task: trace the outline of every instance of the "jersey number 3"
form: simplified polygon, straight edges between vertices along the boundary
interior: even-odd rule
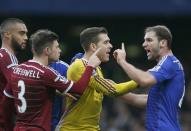
[[[18,94],[18,98],[21,102],[21,106],[18,105],[18,112],[20,113],[24,113],[26,110],[27,105],[26,101],[24,97],[25,91],[25,84],[23,80],[19,80],[18,83],[18,88],[20,88],[20,92]]]

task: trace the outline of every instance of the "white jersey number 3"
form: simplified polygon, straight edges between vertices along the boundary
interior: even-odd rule
[[[20,113],[24,113],[26,110],[27,105],[26,101],[24,97],[25,91],[25,84],[23,80],[19,80],[18,83],[18,88],[20,88],[20,92],[18,94],[18,98],[21,102],[21,106],[18,105],[18,112]]]

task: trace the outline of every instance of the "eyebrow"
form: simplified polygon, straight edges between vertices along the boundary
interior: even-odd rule
[[[148,37],[143,39],[148,40],[150,40],[148,41],[152,40],[152,38]]]
[[[109,39],[108,39],[103,42],[109,42],[111,40]]]
[[[23,33],[23,34],[28,32],[26,31],[22,31],[24,30],[20,31],[19,32],[19,33]]]

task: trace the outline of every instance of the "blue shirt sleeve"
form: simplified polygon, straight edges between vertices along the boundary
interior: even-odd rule
[[[170,58],[166,57],[164,58],[153,68],[148,71],[154,76],[157,81],[157,83],[160,83],[166,80],[170,79],[174,76],[176,71],[176,66],[174,62],[173,64],[173,62]]]

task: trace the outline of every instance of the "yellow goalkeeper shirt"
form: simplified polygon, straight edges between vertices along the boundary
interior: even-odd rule
[[[137,88],[137,84],[133,81],[126,82],[118,84],[117,84],[110,80],[104,78],[100,68],[101,67],[97,67],[93,72],[88,86],[82,95],[76,100],[69,98],[67,98],[66,105],[66,110],[59,123],[57,127],[57,131],[99,131],[100,129],[99,125],[100,115],[102,108],[102,103],[104,95],[112,96],[116,96],[124,94],[136,88]],[[87,61],[86,60],[82,58],[83,59],[76,59],[74,63],[68,67],[67,78],[71,80],[76,81],[80,78],[85,70],[85,66],[87,65]]]

